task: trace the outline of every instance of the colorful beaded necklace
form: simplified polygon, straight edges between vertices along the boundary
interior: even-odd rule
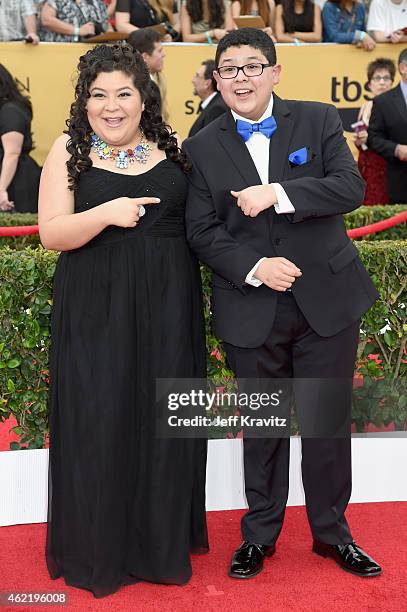
[[[123,149],[112,147],[104,142],[103,140],[94,133],[91,134],[92,146],[100,159],[112,159],[116,162],[116,167],[120,169],[128,169],[129,163],[133,163],[136,161],[142,164],[146,163],[151,151],[151,146],[145,138],[142,131],[140,143],[133,148]]]

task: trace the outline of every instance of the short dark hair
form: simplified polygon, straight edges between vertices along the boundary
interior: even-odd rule
[[[399,56],[398,63],[398,64],[403,63],[407,63],[407,48],[406,48],[402,50]]]
[[[155,43],[161,42],[161,35],[156,31],[152,29],[148,28],[141,28],[134,31],[128,36],[127,43],[129,44],[136,50],[141,54],[146,53],[151,56],[154,51]]]
[[[387,70],[390,75],[392,80],[394,80],[396,72],[396,68],[394,63],[391,59],[387,58],[379,58],[371,62],[370,62],[367,68],[367,77],[369,82],[377,70]]]
[[[212,88],[216,93],[217,90],[217,84],[215,79],[213,75],[213,71],[216,69],[215,62],[213,59],[207,59],[202,62],[202,65],[205,66],[204,74],[203,75],[205,80],[211,80]]]
[[[277,61],[275,46],[269,35],[259,29],[251,28],[243,28],[231,31],[218,42],[215,59],[216,69],[219,65],[221,56],[229,47],[240,47],[246,45],[261,51],[271,65],[275,65]]]

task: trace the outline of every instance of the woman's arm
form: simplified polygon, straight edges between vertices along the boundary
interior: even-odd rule
[[[116,11],[115,15],[116,25],[116,30],[120,32],[130,33],[134,31],[139,29],[139,28],[130,23],[130,13],[126,12],[120,12]]]
[[[158,204],[160,200],[156,198],[135,198],[121,197],[105,202],[86,211],[79,213],[74,213],[74,194],[69,189],[68,177],[66,163],[70,157],[66,149],[68,139],[67,135],[62,135],[55,142],[47,158],[42,171],[40,186],[38,219],[41,242],[45,248],[60,251],[65,251],[79,248],[88,242],[109,225],[132,228],[138,224],[140,205]]]
[[[232,15],[231,7],[230,2],[225,9],[224,24],[224,29],[228,31],[236,29],[236,25],[234,22]]]
[[[36,15],[27,15],[24,19],[25,26],[26,28],[27,36],[31,37],[33,45],[34,44],[35,45],[39,43],[39,37],[37,33],[37,19]]]
[[[3,134],[1,137],[2,146],[4,151],[0,176],[0,192],[7,192],[8,189],[15,175],[19,159],[22,149],[24,138],[23,134],[19,132],[14,131]]]
[[[44,28],[50,31],[68,36],[75,36],[76,32],[76,29],[74,25],[61,20],[56,17],[56,10],[47,3],[45,3],[41,10],[41,22]],[[82,36],[95,35],[94,23],[89,22],[79,27],[79,35]]]
[[[270,0],[268,1],[269,7],[269,23],[265,25],[271,27],[274,31],[275,25],[275,21],[276,5],[274,0]]]
[[[108,225],[104,215],[105,211],[103,205],[95,207],[82,213],[74,214],[74,193],[68,189],[68,177],[66,163],[70,157],[66,149],[67,136],[63,135],[57,139],[52,147],[43,167],[40,184],[38,219],[41,242],[45,248],[60,251],[70,250],[82,246],[99,233]]]
[[[239,17],[241,13],[241,4],[239,0],[234,0],[231,4],[231,10],[232,18]]]

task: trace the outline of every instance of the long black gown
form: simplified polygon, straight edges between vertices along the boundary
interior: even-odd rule
[[[54,280],[51,359],[49,504],[46,558],[51,578],[63,576],[67,584],[91,590],[97,598],[113,593],[121,585],[143,580],[161,583],[184,584],[191,576],[190,552],[206,552],[208,548],[205,514],[206,441],[202,439],[166,439],[155,436],[155,378],[205,377],[205,344],[199,269],[185,239],[184,210],[187,186],[185,177],[178,165],[166,158],[145,174],[130,176],[94,167],[82,174],[75,198],[75,211],[80,212],[117,197],[160,196],[161,204],[146,207],[146,213],[136,228],[109,227],[81,248],[60,254]]]

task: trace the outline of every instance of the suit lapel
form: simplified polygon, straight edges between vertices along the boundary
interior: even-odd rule
[[[250,154],[243,140],[239,135],[236,130],[235,122],[230,111],[225,112],[219,124],[218,136],[220,143],[227,153],[230,159],[248,186],[261,184],[261,180],[255,166]]]
[[[392,91],[394,92],[393,99],[394,103],[402,117],[404,121],[407,121],[407,106],[400,85],[399,85]]]
[[[287,105],[284,101],[274,94],[273,115],[277,124],[277,129],[270,140],[269,159],[269,183],[282,181],[284,175],[284,171],[287,165],[289,144],[290,144],[294,123]]]
[[[216,102],[218,97],[221,94],[217,93],[216,94],[212,99],[211,99],[209,103],[204,110],[208,109],[209,108]]]

